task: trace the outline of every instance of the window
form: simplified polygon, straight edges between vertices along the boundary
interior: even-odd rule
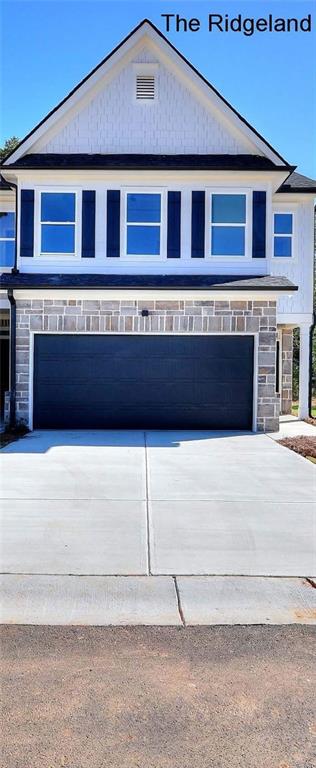
[[[40,243],[40,250],[41,254],[75,254],[75,230],[76,208],[76,198],[75,193],[61,192],[42,192],[40,203],[40,224],[41,228]]]
[[[140,74],[136,76],[136,100],[155,100],[155,79],[154,75]]]
[[[220,194],[216,193],[211,195],[211,256],[226,256],[232,257],[245,255],[246,239],[246,194]]]
[[[126,255],[137,255],[160,256],[161,227],[161,195],[156,193],[127,193],[126,208],[126,225],[127,229],[126,246]]]
[[[273,253],[274,257],[292,257],[293,224],[293,213],[274,213],[274,248]]]
[[[15,242],[15,213],[11,211],[0,211],[0,262],[1,266],[10,267],[14,266]]]

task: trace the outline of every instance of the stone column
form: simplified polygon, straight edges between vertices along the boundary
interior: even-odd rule
[[[310,358],[310,324],[302,324],[299,326],[300,330],[300,344],[299,367],[299,405],[298,414],[300,419],[304,419],[308,417],[309,413],[309,380]]]

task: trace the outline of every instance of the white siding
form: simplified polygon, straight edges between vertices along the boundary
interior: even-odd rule
[[[281,275],[289,278],[300,289],[290,297],[286,296],[278,300],[278,314],[299,314],[312,313],[313,309],[313,241],[314,203],[313,199],[296,202],[292,202],[292,196],[274,195],[273,210],[289,211],[294,213],[294,227],[293,258],[274,259],[272,256],[268,269],[271,275]]]
[[[80,111],[45,144],[33,147],[31,151],[62,153],[201,153],[259,153],[241,133],[229,128],[227,122],[211,113],[171,70],[157,60],[149,50],[145,49],[130,62]],[[158,100],[152,103],[137,102],[134,97],[136,63],[158,63],[157,72]]]
[[[20,269],[24,272],[82,272],[140,274],[195,274],[220,274],[261,275],[267,273],[267,259],[237,258],[231,259],[209,257],[207,253],[207,236],[206,241],[205,259],[191,259],[191,202],[193,189],[206,190],[206,227],[208,215],[208,193],[210,188],[243,190],[250,189],[250,202],[252,198],[252,186],[257,189],[267,189],[268,204],[271,208],[271,196],[269,184],[261,180],[254,182],[235,173],[229,179],[221,180],[209,174],[202,174],[199,181],[195,178],[190,181],[190,173],[186,174],[185,184],[182,173],[170,173],[167,181],[162,174],[157,174],[157,178],[150,174],[150,180],[139,179],[137,172],[126,175],[114,171],[111,175],[111,182],[84,181],[84,173],[80,173],[80,185],[77,180],[79,207],[82,189],[96,189],[96,255],[94,259],[81,260],[79,253],[77,258],[54,257],[48,258],[37,256],[20,260]],[[106,257],[106,219],[107,189],[122,189],[121,208],[124,190],[129,187],[134,188],[140,184],[144,185],[139,189],[148,190],[153,187],[181,191],[181,259],[171,259],[155,257],[114,258],[110,259]],[[38,218],[35,204],[35,253],[38,240]],[[248,227],[250,239],[252,235],[252,209],[250,204]],[[74,184],[60,184],[55,187],[61,189],[75,189]],[[24,181],[24,187],[29,188],[29,182]],[[121,247],[123,244],[123,233],[121,229]],[[122,229],[126,225],[122,219]],[[48,189],[49,185],[42,184]]]

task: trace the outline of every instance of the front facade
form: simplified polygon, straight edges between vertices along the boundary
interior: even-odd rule
[[[10,384],[6,399],[7,418],[25,423],[31,428],[185,428],[277,430],[280,413],[292,409],[292,330],[299,325],[301,339],[300,416],[308,416],[309,338],[313,317],[313,220],[316,183],[301,176],[216,92],[149,22],[143,22],[27,137],[2,165],[0,255],[3,265],[1,303],[2,315],[11,314],[11,349]]]

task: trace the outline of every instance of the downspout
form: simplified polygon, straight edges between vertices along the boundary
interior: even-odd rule
[[[308,407],[309,417],[312,418],[312,399],[313,391],[312,393],[313,387],[313,337],[316,325],[316,314],[314,311],[313,316],[313,322],[310,328],[309,354],[309,398]]]
[[[16,425],[16,301],[13,292],[13,288],[8,288],[8,300],[10,304],[10,402],[9,425],[10,429],[14,429]],[[14,262],[11,273],[16,275],[19,271],[17,268],[17,246],[18,224],[18,186],[13,182],[9,182],[3,178],[0,173],[0,180],[4,181],[15,190],[15,237]]]
[[[11,271],[13,274],[17,274],[19,271],[17,267],[17,247],[18,225],[18,189],[17,184],[11,181],[6,181],[0,173],[0,181],[4,181],[11,187],[15,190],[15,239],[14,260],[14,264]]]
[[[308,409],[309,417],[312,417],[312,408],[313,372],[313,337],[316,325],[316,263],[315,259],[316,253],[316,206],[314,206],[314,216],[313,220],[314,224],[314,258],[313,281],[313,305],[314,309],[313,314],[313,320],[312,324],[310,328],[309,351],[309,388]]]
[[[10,404],[9,425],[12,430],[16,425],[16,302],[13,291],[13,288],[8,288],[8,298],[10,305]]]

